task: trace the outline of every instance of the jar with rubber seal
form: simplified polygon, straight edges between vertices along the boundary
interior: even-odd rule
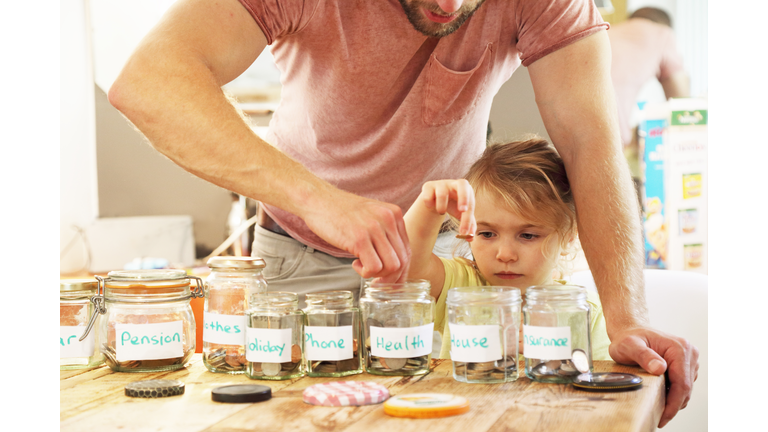
[[[99,293],[92,298],[96,310],[84,334],[88,334],[99,314],[104,315],[98,328],[101,350],[110,369],[117,372],[154,372],[176,370],[185,366],[195,351],[196,331],[195,320],[189,300],[194,297],[203,297],[203,282],[199,277],[188,276],[184,270],[164,269],[156,270],[110,271],[106,278],[96,277],[99,281]],[[190,286],[192,279],[197,283],[194,290]]]
[[[571,285],[548,285],[528,287],[525,296],[523,335],[523,348],[525,359],[525,374],[532,380],[541,382],[570,383],[577,375],[592,371],[592,363],[590,325],[590,307],[586,300],[587,296],[585,287]]]
[[[304,341],[304,351],[307,375],[317,377],[338,377],[362,373],[361,348],[359,343],[360,335],[360,316],[359,309],[354,306],[354,294],[350,291],[332,291],[306,294]]]
[[[298,294],[289,292],[267,292],[269,293],[252,295],[249,300],[249,308],[246,312],[247,327],[246,332],[246,369],[245,374],[251,379],[276,380],[284,380],[299,377],[305,374],[303,365],[304,313],[299,307]]]
[[[205,293],[203,339],[203,363],[209,371],[218,373],[241,374],[246,370],[245,346],[246,322],[245,312],[250,295],[267,292],[267,283],[262,274],[265,264],[263,259],[255,257],[211,257],[206,264],[212,269],[205,281]]]
[[[430,294],[430,283],[425,280],[413,280],[402,283],[385,283],[374,281],[365,281],[364,295],[360,300],[361,318],[363,323],[365,346],[365,370],[370,374],[401,376],[424,374],[428,372],[432,351],[435,299]]]
[[[94,279],[61,279],[60,284],[60,370],[68,370],[94,367],[103,363],[103,356],[99,350],[97,332],[92,332],[83,341],[79,341],[86,328],[90,317],[93,313],[93,305],[90,298],[98,293],[98,281]]]

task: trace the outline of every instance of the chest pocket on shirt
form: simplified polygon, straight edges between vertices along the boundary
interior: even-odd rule
[[[475,109],[485,92],[493,60],[492,49],[492,44],[488,44],[477,65],[467,71],[455,71],[446,67],[432,54],[428,63],[424,100],[422,110],[422,119],[428,126],[438,126],[451,123],[464,117]]]

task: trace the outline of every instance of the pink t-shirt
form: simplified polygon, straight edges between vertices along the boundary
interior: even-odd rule
[[[619,117],[619,125],[623,144],[628,145],[631,141],[630,117],[641,89],[648,81],[654,78],[662,80],[683,69],[682,57],[677,49],[674,32],[670,27],[642,18],[634,18],[613,26],[608,32],[612,51],[612,78],[616,95]]]
[[[406,212],[426,181],[461,177],[485,149],[487,125],[493,96],[521,63],[525,66],[570,43],[608,27],[591,0],[488,0],[455,33],[439,39],[425,36],[412,28],[398,0],[241,0],[265,34],[282,77],[281,102],[271,121],[267,141],[308,168],[311,172],[339,188],[363,196],[399,205]],[[263,205],[267,213],[294,238],[314,248],[339,257],[352,257],[314,235],[299,217],[270,205]]]

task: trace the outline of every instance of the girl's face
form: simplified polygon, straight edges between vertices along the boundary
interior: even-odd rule
[[[554,235],[547,241],[552,243],[545,248],[545,238],[553,231],[525,220],[518,215],[506,209],[504,205],[483,191],[476,194],[475,214],[477,222],[477,232],[470,245],[478,269],[489,284],[496,286],[510,286],[520,288],[522,294],[528,286],[552,283],[552,274],[557,262],[560,250],[557,246],[558,236]],[[542,250],[550,250],[550,256],[545,256]]]

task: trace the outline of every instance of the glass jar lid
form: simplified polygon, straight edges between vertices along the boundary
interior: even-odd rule
[[[69,292],[91,291],[95,293],[98,289],[98,281],[95,279],[60,279],[60,293]]]
[[[248,270],[261,269],[265,268],[266,264],[262,258],[256,257],[223,256],[225,257],[212,257],[207,262],[208,267],[215,270]]]

